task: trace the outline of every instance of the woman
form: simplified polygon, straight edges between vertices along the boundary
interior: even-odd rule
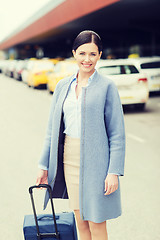
[[[53,189],[53,197],[69,198],[70,208],[74,210],[81,240],[107,240],[106,220],[115,218],[121,215],[120,189],[119,184],[119,176],[124,175],[125,138],[123,112],[117,89],[111,80],[99,74],[95,69],[96,63],[100,59],[102,52],[102,44],[99,35],[92,31],[83,31],[76,38],[73,45],[73,54],[77,62],[79,69],[75,75],[64,79],[59,82],[54,93],[53,98],[44,148],[39,165],[40,170],[38,175],[36,184],[49,183]],[[49,198],[46,192],[44,207],[45,208]]]

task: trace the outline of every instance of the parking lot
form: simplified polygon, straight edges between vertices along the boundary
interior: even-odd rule
[[[23,239],[23,219],[25,214],[32,214],[28,190],[29,186],[35,184],[37,172],[37,165],[43,144],[51,101],[52,96],[46,89],[41,90],[30,88],[25,84],[8,77],[0,73],[0,137],[1,149],[0,153],[1,169],[0,179],[1,185],[1,198],[0,211],[1,215],[0,226],[0,239],[5,240],[18,240]],[[121,178],[122,200],[123,213],[122,217],[108,221],[109,240],[160,240],[160,203],[160,189],[159,185],[160,165],[160,94],[153,94],[149,99],[145,110],[141,112],[130,108],[125,109],[125,115],[126,137],[127,141],[126,146],[126,155],[125,176]],[[68,210],[67,200],[60,200],[56,202],[56,212]],[[38,209],[40,209],[43,191],[36,191]],[[47,212],[51,211],[48,207]]]

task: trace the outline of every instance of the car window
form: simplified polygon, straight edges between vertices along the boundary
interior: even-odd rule
[[[126,65],[124,66],[125,70],[125,74],[130,74],[139,73],[136,67],[132,65]],[[121,65],[121,67],[122,67],[122,66]]]
[[[34,64],[34,61],[29,61],[27,64],[26,68],[29,70],[31,70]]]
[[[139,73],[136,67],[132,65],[116,65],[114,66],[104,66],[99,68],[99,72],[104,75],[113,75],[126,74],[130,74]]]
[[[154,62],[150,62],[141,64],[141,69],[147,69],[160,68],[160,61],[156,61]]]
[[[121,70],[120,71],[120,66],[104,66],[99,68],[99,72],[104,75],[116,75],[120,74]]]

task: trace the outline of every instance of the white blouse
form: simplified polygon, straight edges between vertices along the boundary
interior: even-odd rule
[[[71,137],[76,138],[80,138],[81,126],[81,108],[82,90],[80,93],[78,97],[78,99],[76,95],[77,77],[76,79],[77,74],[76,73],[75,77],[72,82],[66,98],[63,107],[64,118],[64,122],[65,128],[64,133]],[[87,86],[89,85],[92,80],[93,77],[95,73],[95,71],[88,80],[88,82]]]

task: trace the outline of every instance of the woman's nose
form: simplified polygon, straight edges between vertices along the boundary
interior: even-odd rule
[[[85,61],[88,62],[90,61],[90,59],[89,55],[86,55],[85,57]]]

